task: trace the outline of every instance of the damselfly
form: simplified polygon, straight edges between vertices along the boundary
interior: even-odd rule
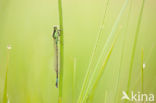
[[[60,35],[59,30],[57,26],[55,26],[54,25],[53,30],[54,28],[52,36],[54,40],[55,54],[55,61],[56,59],[55,64],[56,78],[56,86],[58,89],[58,82],[59,68],[59,48],[58,50],[59,42],[59,37]]]

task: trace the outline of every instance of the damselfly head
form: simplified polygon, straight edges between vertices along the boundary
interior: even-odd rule
[[[55,31],[56,30],[58,29],[58,25],[54,25],[53,27]]]

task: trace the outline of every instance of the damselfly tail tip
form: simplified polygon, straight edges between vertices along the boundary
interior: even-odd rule
[[[56,88],[58,88],[58,83],[56,83]]]
[[[58,78],[56,78],[56,88],[58,88]]]

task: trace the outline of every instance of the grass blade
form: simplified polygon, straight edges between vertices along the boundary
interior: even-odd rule
[[[96,79],[95,80],[94,84],[93,85],[92,87],[90,84],[91,89],[89,94],[89,96],[87,91],[86,93],[86,97],[84,97],[84,101],[87,97],[88,100],[89,98],[92,99],[93,99],[94,94],[100,80],[104,72],[106,66],[109,60],[114,47],[116,43],[118,37],[120,33],[120,31],[115,38],[109,50],[110,51],[108,51],[102,66],[99,71],[99,73]],[[87,94],[88,95],[88,99],[87,96]],[[89,91],[89,88],[88,89]]]
[[[58,103],[62,103],[62,94],[63,80],[63,71],[64,67],[63,69],[64,65],[64,42],[63,27],[63,21],[62,6],[62,0],[58,0],[58,5],[59,15],[59,19],[60,33],[60,69],[59,73],[60,71],[59,80],[59,98]]]
[[[118,97],[117,91],[119,87],[119,78],[120,78],[121,68],[122,68],[122,64],[123,64],[123,55],[125,50],[125,42],[126,42],[126,39],[125,38],[126,38],[126,35],[128,35],[127,31],[128,31],[128,24],[129,24],[130,14],[131,14],[131,9],[132,9],[132,0],[130,1],[130,7],[129,7],[129,11],[128,11],[128,18],[127,19],[126,27],[125,28],[127,29],[124,31],[125,33],[124,34],[126,34],[126,35],[123,35],[123,37],[124,39],[122,43],[123,43],[122,50],[121,50],[121,57],[120,58],[122,59],[120,60],[119,71],[118,71],[118,76],[117,76],[117,84],[116,84],[116,95],[115,96],[114,102],[116,102],[118,101],[117,98]],[[127,34],[126,33],[127,33]]]
[[[85,91],[85,89],[87,85],[89,79],[89,75],[91,71],[90,69],[93,59],[93,58],[95,54],[95,52],[98,46],[99,40],[101,36],[102,32],[102,28],[101,27],[98,33],[97,39],[96,40],[95,45],[93,49],[93,51],[91,55],[90,61],[88,65],[87,71],[83,82],[81,92],[80,90],[80,95],[78,99],[78,103],[81,103],[81,101],[83,97],[83,95]],[[105,20],[108,8],[108,7],[110,0],[107,0],[106,6],[106,10],[105,8],[102,24],[102,27],[105,23]]]
[[[10,55],[11,46],[8,46],[7,49],[7,56],[6,67],[6,71],[5,80],[4,87],[3,100],[2,99],[3,103],[7,103],[8,101],[8,88],[7,90],[8,86],[8,82],[7,84],[8,80],[8,68]]]
[[[145,0],[143,0],[141,6],[141,8],[139,16],[136,30],[135,35],[133,47],[132,52],[130,64],[129,73],[128,81],[127,90],[127,94],[129,94],[129,92],[131,81],[131,77],[132,73],[133,63],[135,55],[136,47],[138,39],[138,37],[140,29],[141,22],[143,13]]]
[[[72,89],[72,97],[73,95],[72,99],[72,103],[75,103],[75,92],[76,80],[76,69],[77,61],[75,57],[74,60],[74,65],[73,72],[73,76]]]
[[[141,57],[141,85],[142,93],[144,93],[144,76],[143,72],[144,66],[143,62],[144,58],[144,53],[142,48]]]
[[[92,82],[95,75],[96,69],[97,71],[97,65],[98,67],[99,63],[101,60],[105,51],[106,51],[106,47],[107,47],[111,39],[114,37],[115,33],[116,30],[119,23],[120,19],[123,14],[123,13],[127,6],[129,0],[125,0],[125,1],[116,19],[112,28],[112,29],[111,33],[110,33],[108,38],[104,46],[104,48],[103,48],[99,58],[96,65],[91,78],[90,79],[89,83],[87,87],[85,95],[82,101],[85,101],[86,96],[88,95],[89,87],[90,87]]]

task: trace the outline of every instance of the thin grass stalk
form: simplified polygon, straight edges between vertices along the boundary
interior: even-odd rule
[[[133,88],[134,91],[137,88],[137,85],[138,85],[139,81],[142,81],[142,80],[140,80],[142,77],[141,75],[143,75],[143,78],[144,78],[144,69],[146,68],[142,66],[144,65],[145,60],[144,60],[144,52],[142,48],[142,52],[143,54],[142,55],[143,57],[142,57],[143,60],[142,59],[141,70],[142,70],[143,74],[141,73],[141,75],[138,75],[138,77],[137,77],[138,79],[136,80],[135,86]],[[153,50],[154,44],[151,49],[151,48],[146,60],[146,63],[148,63],[150,57],[151,57],[152,51]],[[142,86],[144,88],[144,86]],[[145,81],[143,80],[143,81]]]
[[[106,90],[105,95],[104,103],[107,103],[107,96],[108,94]]]
[[[63,90],[62,92],[63,82],[63,77],[64,63],[64,42],[63,27],[63,21],[62,6],[62,0],[58,0],[58,6],[59,16],[59,20],[60,34],[60,69],[59,74],[60,72],[59,79],[59,98],[58,102],[61,103],[62,103],[62,94]]]
[[[114,37],[115,33],[116,30],[119,23],[120,19],[123,14],[123,13],[127,6],[129,0],[125,0],[125,1],[119,13],[119,14],[116,19],[112,28],[112,29],[111,33],[110,33],[108,38],[103,48],[99,58],[96,65],[92,75],[89,81],[89,83],[87,87],[85,95],[83,99],[83,101],[84,101],[88,93],[89,89],[89,87],[91,87],[92,82],[95,75],[95,73],[100,62],[102,58],[105,51],[106,51],[106,47],[107,47],[111,39]]]
[[[3,103],[7,103],[8,102],[8,98],[7,94],[8,90],[7,91],[8,83],[7,85],[8,77],[8,71],[6,71],[5,81],[4,86],[3,101]],[[7,69],[8,69],[8,68],[7,67]]]
[[[141,91],[143,95],[144,91],[144,72],[143,74],[144,70],[143,64],[144,60],[144,52],[142,48],[141,53],[141,72],[139,76],[137,78],[139,79],[135,80],[138,82],[136,82],[134,87],[133,88],[134,91],[137,87],[139,82],[141,81]]]
[[[72,94],[73,98],[72,99],[72,103],[75,103],[75,93],[76,95],[75,91],[76,81],[76,69],[77,61],[75,57],[74,60],[74,65],[73,72],[73,76],[72,89]]]
[[[92,99],[93,99],[94,94],[100,80],[104,72],[106,66],[109,60],[114,47],[116,43],[118,37],[120,33],[120,31],[115,38],[109,50],[108,51],[103,64],[102,65],[102,66],[99,71],[97,78],[96,77],[94,84],[93,82],[93,86],[89,86],[91,87],[90,93],[89,91],[86,91],[86,94],[83,100],[85,101],[87,99],[85,98],[89,99],[89,98]],[[89,88],[86,89],[89,90]],[[88,96],[88,98],[86,97]]]
[[[113,79],[112,88],[110,92],[110,97],[112,97],[110,100],[111,103],[114,103],[113,99],[115,98],[114,94],[116,83],[115,84],[116,79],[116,75],[115,77],[116,70],[113,71],[112,69],[112,77]],[[97,89],[98,84],[96,87]],[[104,73],[103,72],[103,74],[104,74]],[[113,83],[114,83],[114,84],[113,85]]]
[[[155,45],[153,44],[149,51],[148,56],[147,54],[147,59],[143,62],[147,63],[151,57],[153,50],[155,47]]]
[[[94,96],[95,91],[95,87],[93,91],[93,89],[92,87],[88,95],[87,100],[88,102],[89,99],[92,100]],[[121,28],[122,29],[121,27],[118,33],[117,32],[117,36],[116,39],[113,41],[112,46],[114,43],[114,41],[115,43],[117,38],[121,32]],[[97,88],[97,86],[99,84],[95,84]],[[109,51],[108,50],[108,52],[109,52]],[[102,68],[102,67],[101,66],[101,68]],[[103,67],[103,69],[104,69],[104,68]],[[103,71],[104,73],[104,70]]]
[[[8,101],[8,69],[9,65],[10,51],[11,47],[9,45],[7,49],[7,54],[6,67],[6,72],[5,76],[4,87],[3,100],[2,99],[3,103],[7,103]]]
[[[124,35],[123,46],[122,47],[121,54],[121,58],[119,67],[119,71],[118,76],[116,88],[116,93],[115,97],[114,102],[117,102],[117,98],[118,94],[117,96],[117,91],[119,87],[119,80],[122,66],[123,62],[123,56],[125,48],[125,44],[126,38],[125,40],[126,34],[125,36],[126,32],[128,35],[127,30],[128,32],[128,26],[131,12],[132,6],[132,0],[130,1],[130,5],[128,13],[128,17],[126,25],[126,29]]]
[[[105,69],[106,65],[108,63],[108,61],[112,52],[115,43],[113,43],[110,49],[107,54],[105,59],[105,57],[104,63],[100,71],[99,71],[99,73],[95,81],[95,83],[94,83],[93,88],[91,89],[91,94],[94,94],[96,88],[101,78],[102,75]],[[87,95],[85,95],[84,100],[83,101],[85,101]],[[86,94],[88,94],[88,92]],[[92,93],[93,92],[93,93]]]
[[[143,72],[144,66],[143,67],[144,54],[143,50],[142,48],[141,57],[141,83],[142,95],[144,92],[144,73],[143,75],[144,70]]]
[[[98,46],[99,41],[102,33],[102,29],[100,26],[100,29],[98,33],[97,39],[96,40],[95,45],[93,49],[93,52],[92,52],[90,60],[88,66],[86,74],[83,82],[81,92],[80,90],[80,95],[77,102],[80,103],[81,103],[81,101],[83,97],[83,95],[85,91],[85,89],[87,85],[89,78],[89,76],[91,72],[90,68],[93,61],[94,56],[97,48]],[[106,6],[106,10],[105,8],[102,24],[102,27],[105,23],[106,13],[107,13],[109,2],[111,0],[107,0]]]
[[[133,47],[132,52],[130,64],[129,73],[128,81],[127,90],[127,94],[129,94],[129,91],[131,82],[131,78],[133,65],[135,55],[136,47],[138,41],[138,37],[140,29],[140,25],[141,25],[142,18],[144,7],[145,0],[143,0],[141,6],[141,8],[139,16],[136,30],[135,35]]]

